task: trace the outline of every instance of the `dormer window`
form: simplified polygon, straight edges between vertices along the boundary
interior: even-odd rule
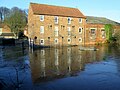
[[[68,24],[71,24],[71,19],[72,18],[68,17]]]
[[[79,18],[79,23],[82,23],[82,18]]]
[[[40,21],[44,21],[44,15],[40,15]]]
[[[58,24],[58,16],[55,16],[54,18],[55,24]]]

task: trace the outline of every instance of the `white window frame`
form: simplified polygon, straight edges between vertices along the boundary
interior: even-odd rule
[[[96,30],[98,30],[96,28],[90,28],[90,34],[94,35],[96,34]],[[93,33],[95,34],[91,33],[91,30],[94,29],[95,31],[95,33]]]
[[[40,26],[40,33],[43,34],[44,34],[44,26]]]
[[[79,40],[80,44],[82,42],[82,38],[80,36]]]
[[[67,40],[69,45],[71,43],[71,38],[68,38]],[[68,41],[69,39],[70,41]]]
[[[58,38],[55,38],[54,43],[57,44],[58,44]],[[56,43],[56,41],[57,41],[57,42]]]
[[[55,26],[55,36],[58,36],[58,28],[59,27]]]
[[[78,30],[79,34],[82,34],[82,29],[84,28],[80,27],[79,28]],[[81,28],[81,33],[80,31]]]
[[[68,34],[70,37],[71,33],[71,27],[67,27]]]
[[[79,18],[79,23],[82,23],[82,18]]]
[[[40,21],[44,21],[44,15],[40,15]]]
[[[105,32],[106,34],[105,29],[106,28],[101,28],[101,34],[102,38],[105,38],[106,36]],[[105,34],[103,37],[102,30],[104,30],[104,34]]]
[[[71,24],[71,19],[72,21],[71,17],[68,17],[67,21],[68,19],[68,24]],[[70,20],[70,21],[69,22],[69,20]]]
[[[40,40],[40,45],[44,45],[44,39],[40,39]],[[42,40],[43,42],[42,44],[41,42]]]
[[[58,16],[55,16],[54,19],[55,24],[58,24]]]

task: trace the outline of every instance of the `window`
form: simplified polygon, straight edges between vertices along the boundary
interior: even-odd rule
[[[58,24],[58,16],[55,16],[54,18],[55,24]]]
[[[82,18],[79,18],[79,23],[82,23]]]
[[[58,36],[58,27],[56,25],[55,30],[55,36]]]
[[[70,37],[69,39],[68,37],[68,43],[72,42],[71,41]]]
[[[72,28],[68,27],[68,35],[71,35],[71,29]]]
[[[58,44],[58,38],[55,38],[55,44]]]
[[[40,41],[40,45],[44,45],[44,39],[41,39]]]
[[[37,37],[36,36],[34,38],[36,44],[37,40]]]
[[[40,15],[40,21],[44,21],[44,15]]]
[[[68,24],[71,24],[71,19],[72,18],[68,17]]]
[[[82,38],[79,38],[79,42],[82,42]]]
[[[101,29],[102,38],[105,38],[105,30],[103,29]]]
[[[81,35],[82,31],[82,27],[79,27],[78,33],[79,32]]]
[[[40,33],[44,33],[44,26],[40,26]]]
[[[91,34],[95,34],[95,29],[91,29]]]

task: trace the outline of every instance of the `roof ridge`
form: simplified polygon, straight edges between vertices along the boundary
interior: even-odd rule
[[[78,9],[78,10],[80,9],[72,7],[64,6],[59,6],[55,5],[43,4],[30,2],[30,4],[35,4],[48,6],[58,7],[69,8],[74,9]]]
[[[88,17],[100,18],[105,18],[108,19],[106,17],[102,17],[96,16],[85,16]]]
[[[109,24],[116,25],[120,25],[120,23],[105,17],[101,17],[91,16],[86,16],[87,20],[87,23],[98,23]]]
[[[80,18],[81,17],[82,18],[86,18],[86,16],[84,16],[82,12],[77,8],[68,7],[62,6],[51,5],[45,4],[31,3],[30,4],[32,8],[30,9],[32,9],[34,14],[38,14],[38,15],[42,14],[47,15],[56,15],[61,16],[65,16],[69,17],[67,16],[71,17],[75,17]]]

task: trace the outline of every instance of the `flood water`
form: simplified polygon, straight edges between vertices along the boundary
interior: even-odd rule
[[[71,47],[53,48],[49,48],[39,49],[33,50],[26,47],[24,50],[20,47],[18,46],[4,47],[0,46],[0,89],[7,90],[26,90],[24,89],[33,90],[120,90],[120,47],[118,47],[114,45],[115,46],[97,46],[95,47],[99,49],[96,51],[91,50],[81,51],[79,46],[75,47]]]

